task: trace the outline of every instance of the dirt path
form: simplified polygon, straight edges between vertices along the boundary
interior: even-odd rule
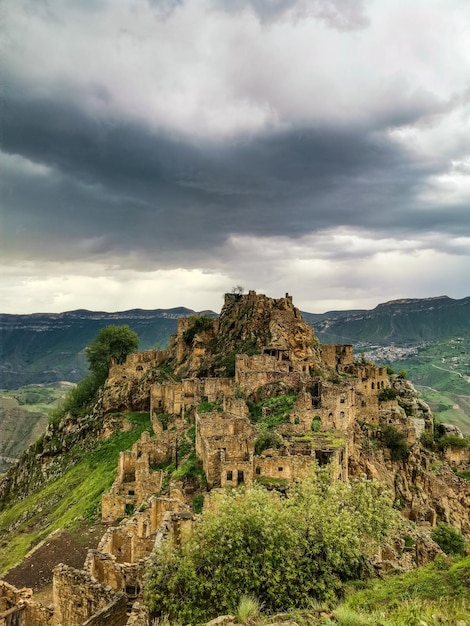
[[[4,575],[3,579],[18,588],[31,587],[35,593],[40,592],[46,588],[51,589],[52,575],[53,568],[59,563],[64,563],[78,569],[83,567],[88,549],[96,548],[106,529],[101,523],[90,526],[84,525],[72,531],[61,530],[52,534],[17,566]]]

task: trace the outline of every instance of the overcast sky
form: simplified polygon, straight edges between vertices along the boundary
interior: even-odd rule
[[[334,309],[371,308],[392,298],[446,296],[461,298],[469,295],[470,251],[470,1],[461,0],[1,0],[0,5],[0,312],[57,312],[81,308],[108,311],[179,306],[220,311],[223,293],[238,285],[278,298],[288,291],[301,309],[318,313]]]

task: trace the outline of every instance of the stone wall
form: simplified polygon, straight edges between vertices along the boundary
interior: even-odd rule
[[[255,430],[247,418],[248,410],[246,404],[242,399],[230,398],[225,401],[225,406],[237,414],[216,411],[200,414],[196,413],[196,453],[202,461],[209,488],[221,484],[222,480],[233,485],[250,480],[248,471],[244,464],[253,454],[254,448]],[[232,470],[232,479],[227,479],[227,474]],[[243,472],[243,478],[239,472]]]
[[[341,370],[344,367],[352,365],[354,361],[352,345],[321,344],[320,348],[321,350],[321,357],[323,362],[328,368]]]
[[[33,594],[32,590],[28,588],[18,589],[6,582],[0,580],[0,622],[1,626],[49,626],[52,621],[53,611],[43,606],[39,603],[33,600]]]
[[[160,455],[159,443],[155,445],[155,440],[151,440],[148,433],[143,433],[141,440],[135,443],[132,450],[120,452],[117,476],[110,491],[102,495],[102,521],[109,523],[135,510],[142,502],[160,491],[164,472],[151,470],[149,456],[151,456],[153,462],[167,461],[168,449],[166,445],[163,450],[165,458],[161,460]]]
[[[82,626],[126,626],[127,622],[127,596],[123,593],[118,593],[108,605],[99,611],[84,623]]]
[[[83,571],[60,564],[53,569],[53,595],[54,613],[52,621],[52,625],[82,626],[82,624],[96,613],[106,607],[115,600],[115,594],[112,588],[99,583]]]
[[[321,425],[320,430],[328,431],[333,430],[346,431],[353,425],[355,418],[355,390],[353,384],[349,381],[335,383],[331,382],[323,381],[319,384],[320,392],[320,405],[315,411],[321,418]]]

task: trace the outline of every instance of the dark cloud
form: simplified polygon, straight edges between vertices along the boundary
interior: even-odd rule
[[[453,206],[442,212],[439,206],[419,206],[413,198],[433,170],[421,166],[383,133],[369,132],[361,127],[317,127],[293,128],[216,141],[196,141],[118,118],[107,120],[92,116],[65,100],[27,97],[25,91],[6,96],[3,120],[2,151],[48,167],[48,172],[38,177],[26,171],[9,177],[4,196],[7,235],[15,249],[22,248],[21,225],[27,221],[37,245],[23,239],[28,254],[48,240],[66,241],[69,254],[82,254],[81,239],[93,240],[93,253],[104,254],[118,247],[122,251],[137,251],[151,259],[170,263],[181,257],[186,263],[199,262],[232,235],[299,237],[341,224],[380,233],[418,232],[438,229],[450,233],[470,233],[467,206]],[[65,253],[62,245],[55,248],[57,255]],[[54,247],[47,246],[47,254],[54,254]]]

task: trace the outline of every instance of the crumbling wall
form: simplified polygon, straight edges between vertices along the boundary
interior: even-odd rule
[[[58,564],[53,571],[53,595],[54,613],[52,621],[52,625],[80,626],[97,612],[103,609],[115,600],[115,594],[111,587],[100,584],[83,571],[62,564]]]
[[[346,431],[352,426],[355,420],[355,395],[354,388],[350,382],[340,382],[336,383],[332,382],[322,381],[320,385],[320,390],[321,406],[314,412],[319,414],[321,418],[321,423],[320,430],[328,431],[333,430]]]
[[[313,450],[311,456],[289,456],[281,455],[278,450],[267,450],[262,455],[254,457],[253,463],[254,465],[254,478],[263,483],[266,479],[273,481],[273,485],[277,481],[282,481],[291,482],[305,477],[315,460],[315,455]]]
[[[353,352],[353,346],[348,344],[321,344],[320,348],[321,350],[321,357],[324,364],[329,368],[341,371],[348,366],[352,365],[354,361]]]
[[[5,581],[0,580],[0,624],[3,626],[50,626],[52,619],[53,611],[34,601],[32,589],[28,588],[18,589]]]
[[[377,395],[365,394],[361,392],[356,392],[355,397],[356,410],[355,413],[356,420],[362,422],[375,425],[379,425],[379,401]]]
[[[247,416],[248,410],[243,399],[227,398],[224,405],[242,416],[217,411],[201,414],[196,413],[196,453],[202,461],[209,488],[215,485],[220,485],[222,481],[227,481],[227,472],[236,470],[236,484],[250,480],[248,473],[241,475],[235,468],[239,465],[240,472],[249,472],[246,468],[240,465],[249,460],[254,450],[255,429],[250,423]],[[222,465],[229,462],[231,466],[222,473]],[[235,478],[229,480],[230,484],[235,484]]]
[[[111,600],[109,604],[99,611],[84,623],[82,626],[126,626],[127,622],[127,596],[123,593],[119,593]]]

